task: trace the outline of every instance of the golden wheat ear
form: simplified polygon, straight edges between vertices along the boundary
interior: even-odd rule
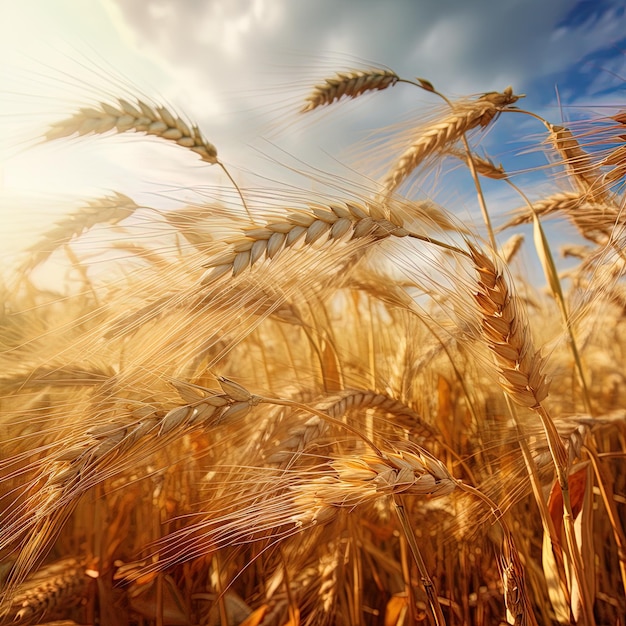
[[[386,89],[396,84],[400,79],[398,75],[391,70],[373,70],[354,70],[343,72],[339,72],[333,77],[325,79],[323,83],[316,85],[311,93],[306,99],[306,103],[300,111],[306,113],[322,106],[326,106],[343,98],[353,99],[369,91]]]
[[[39,241],[27,249],[29,256],[25,263],[25,268],[32,269],[47,260],[54,251],[62,247],[97,225],[104,224],[115,225],[130,217],[139,207],[132,199],[122,193],[115,193],[88,202],[79,210],[68,215],[56,223],[54,227],[43,233]]]
[[[59,616],[73,607],[80,605],[87,595],[89,586],[92,580],[99,575],[96,571],[88,568],[84,559],[67,557],[58,561],[43,566],[28,577],[17,589],[11,600],[5,619],[10,621],[2,623],[27,624],[33,624],[47,616]]]
[[[119,134],[129,132],[141,133],[170,142],[189,150],[200,156],[201,160],[211,165],[218,165],[236,189],[249,220],[253,222],[248,206],[240,188],[226,166],[218,158],[217,147],[206,139],[198,126],[184,121],[181,117],[164,106],[149,104],[139,98],[133,103],[119,97],[114,103],[100,102],[91,107],[83,107],[70,117],[53,124],[44,135],[44,140],[48,141],[75,136],[98,135],[114,132]]]
[[[195,125],[189,125],[180,117],[164,106],[152,106],[139,99],[133,104],[120,97],[113,104],[101,102],[91,107],[83,107],[70,117],[54,123],[44,135],[46,141],[78,135],[83,136],[93,134],[136,132],[156,137],[171,142],[188,149],[199,155],[202,160],[210,164],[217,164],[217,148],[206,140],[199,128]]]
[[[486,127],[501,112],[505,110],[517,101],[522,96],[514,95],[510,87],[501,92],[488,93],[473,101],[463,100],[451,103],[451,111],[430,125],[417,131],[417,137],[402,154],[382,181],[383,186],[389,195],[396,190],[418,166],[431,156],[447,150],[468,132],[477,127]]]

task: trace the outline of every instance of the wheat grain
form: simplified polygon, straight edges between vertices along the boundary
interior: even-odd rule
[[[313,92],[306,99],[306,103],[301,110],[302,113],[308,112],[322,106],[328,105],[343,98],[355,98],[368,91],[377,90],[383,90],[394,85],[400,80],[396,73],[390,70],[370,70],[364,71],[352,70],[347,72],[339,72],[333,77],[325,79],[324,83],[315,86]]]

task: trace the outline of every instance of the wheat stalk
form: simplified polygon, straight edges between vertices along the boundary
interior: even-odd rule
[[[373,69],[365,71],[355,70],[344,72],[339,72],[333,77],[325,79],[324,83],[315,86],[312,93],[306,99],[306,103],[301,110],[302,113],[308,112],[322,106],[328,105],[343,98],[355,98],[368,91],[385,89],[396,84],[400,79],[394,71]]]
[[[527,595],[524,571],[518,552],[511,534],[507,531],[503,540],[499,564],[503,583],[503,590],[508,623],[514,626],[538,626]]]

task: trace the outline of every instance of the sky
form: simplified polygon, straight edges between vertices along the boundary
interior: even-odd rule
[[[311,86],[334,71],[375,64],[390,67],[403,77],[427,77],[442,92],[452,97],[512,87],[525,95],[524,106],[559,123],[607,106],[624,106],[626,78],[626,2],[619,0],[221,0],[0,0],[0,142],[0,258],[6,260],[64,213],[80,205],[78,200],[117,190],[148,204],[185,202],[192,187],[225,186],[225,179],[185,151],[128,136],[30,145],[49,123],[92,101],[119,95],[137,95],[165,102],[198,123],[242,184],[258,185],[257,174],[272,180],[292,180],[292,169],[318,168],[348,172],[349,147],[373,129],[404,120],[415,120],[436,102],[431,96],[404,85],[317,113],[303,124],[296,113]],[[518,117],[504,124],[507,133],[540,133],[540,127]],[[466,195],[463,189],[448,191],[450,203]],[[302,178],[296,185],[314,187],[316,182]],[[505,137],[503,154],[513,150]],[[488,147],[504,136],[496,133]]]

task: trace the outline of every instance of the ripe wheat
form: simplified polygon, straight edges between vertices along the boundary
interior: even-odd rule
[[[626,491],[624,429],[624,325],[623,145],[616,139],[604,153],[585,152],[576,132],[544,122],[552,148],[560,157],[562,178],[573,191],[548,191],[529,207],[523,201],[503,229],[533,222],[535,248],[550,271],[550,243],[540,224],[544,217],[570,221],[587,240],[587,245],[566,248],[574,267],[561,277],[548,271],[550,297],[538,291],[519,258],[529,244],[515,231],[506,242],[495,240],[482,187],[485,176],[512,193],[516,162],[499,165],[477,154],[471,131],[484,128],[518,101],[511,88],[472,99],[445,100],[447,109],[433,124],[416,128],[382,182],[382,193],[308,193],[266,189],[249,197],[236,186],[248,215],[215,202],[156,211],[116,192],[67,215],[28,249],[0,286],[0,624],[27,623],[59,618],[81,624],[235,624],[265,626],[332,624],[485,624],[618,623],[625,613],[626,541],[619,509]],[[155,136],[195,151],[205,163],[221,165],[216,150],[197,128],[163,107],[121,99],[83,109],[50,127],[46,140],[93,134],[134,132]],[[406,80],[389,70],[343,71],[314,88],[302,112],[397,85],[438,93],[426,79]],[[468,167],[476,185],[490,244],[466,211],[436,204],[449,194],[450,156]],[[406,199],[397,193],[416,170],[425,186]],[[80,246],[113,225],[119,236],[100,238],[96,257]],[[624,132],[621,112],[611,135]]]

